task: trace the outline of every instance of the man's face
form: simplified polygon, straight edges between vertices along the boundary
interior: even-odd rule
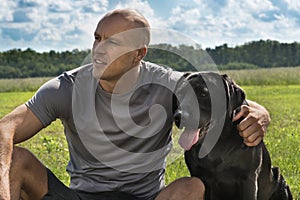
[[[118,80],[128,71],[137,65],[136,58],[138,53],[137,48],[134,44],[134,35],[132,31],[134,31],[133,27],[125,20],[119,16],[111,16],[106,18],[99,23],[96,29],[94,34],[95,38],[92,51],[93,71],[93,76],[98,79],[109,81],[113,81]]]

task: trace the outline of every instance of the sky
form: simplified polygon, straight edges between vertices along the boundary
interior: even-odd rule
[[[83,50],[92,48],[94,30],[98,22],[105,13],[117,8],[131,8],[136,9],[144,15],[149,21],[153,31],[151,40],[151,44],[164,43],[192,45],[196,44],[204,48],[213,48],[225,44],[232,47],[253,41],[270,39],[290,43],[295,41],[300,43],[300,1],[296,0],[125,0],[121,1],[115,0],[91,0],[87,1],[73,0],[0,0],[0,52],[15,48],[25,49],[29,48],[41,52],[53,50],[60,51],[77,49]]]

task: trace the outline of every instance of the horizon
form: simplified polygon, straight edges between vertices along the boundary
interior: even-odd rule
[[[91,51],[91,48],[81,49],[78,48],[61,50],[50,49],[46,51],[39,51],[30,47],[25,47],[23,48],[15,48],[4,50],[0,50],[0,54],[1,53],[7,52],[13,50],[18,50],[25,51],[29,49],[38,53],[48,53],[51,51],[53,51],[57,53],[65,52],[70,51],[68,52],[77,51]],[[234,46],[230,46],[226,43],[216,46],[212,47],[208,47],[204,49],[202,48],[199,49],[205,50],[209,48],[210,49],[215,49],[224,45],[228,45],[228,48],[234,48],[249,44],[249,43],[262,41],[267,42],[265,41],[279,42],[279,44],[290,44],[295,43],[300,44],[300,42],[296,41],[290,42],[282,42],[275,40],[265,39],[267,40],[258,39],[260,40],[255,40],[246,42],[242,44],[239,44]],[[162,45],[160,44],[172,45],[173,47],[177,47],[181,44],[175,45],[168,43],[158,43],[156,44],[150,44],[150,49],[152,45]],[[194,47],[196,46],[188,45],[186,46],[190,46]],[[187,44],[182,44],[185,45]]]

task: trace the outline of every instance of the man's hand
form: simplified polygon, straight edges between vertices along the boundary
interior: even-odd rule
[[[250,106],[244,105],[241,107],[241,111],[233,118],[233,122],[234,121],[238,120],[241,116],[245,117],[246,118],[242,120],[238,126],[238,129],[240,134],[244,139],[244,143],[248,146],[255,146],[259,144],[262,140],[266,132],[267,127],[269,124],[271,120],[270,121],[270,116],[267,110],[262,106],[252,101],[248,100],[247,101],[249,105]]]

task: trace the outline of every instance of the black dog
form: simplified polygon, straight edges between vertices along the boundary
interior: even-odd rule
[[[186,74],[186,83],[179,87],[179,97],[181,93],[180,105],[175,115],[176,125],[179,127],[185,127],[186,131],[182,134],[190,135],[185,137],[195,141],[183,145],[188,146],[195,143],[191,148],[185,152],[185,161],[192,176],[198,177],[205,183],[205,200],[269,200],[288,200],[292,199],[292,195],[284,179],[280,174],[278,168],[272,168],[269,154],[263,142],[255,147],[248,147],[244,145],[242,137],[238,134],[237,123],[232,122],[233,115],[240,109],[242,104],[246,104],[244,91],[226,75],[220,75],[211,71],[206,73],[194,73]],[[187,86],[190,85],[196,96],[197,106],[199,106],[198,117],[194,114],[197,109],[187,93]],[[195,122],[200,131],[194,128],[190,128]],[[198,134],[197,137],[192,135],[193,130]],[[206,138],[211,135],[210,139]],[[222,128],[217,129],[218,126]]]

